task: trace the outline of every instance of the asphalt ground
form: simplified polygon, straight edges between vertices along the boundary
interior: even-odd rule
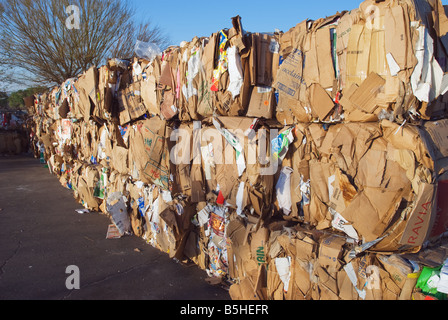
[[[31,156],[0,156],[0,300],[133,300],[219,301],[231,300],[225,288],[208,284],[206,272],[195,265],[186,266],[177,262],[136,236],[126,236],[119,239],[107,240],[106,236],[110,218],[99,213],[79,213],[75,211],[83,207],[74,199],[72,191],[62,187],[57,178],[36,159]],[[66,283],[77,286],[75,275],[79,275],[79,289],[68,290]],[[66,269],[70,266],[76,266],[77,270]]]

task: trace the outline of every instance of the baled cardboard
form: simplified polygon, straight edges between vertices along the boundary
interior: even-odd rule
[[[275,100],[274,93],[271,87],[261,87],[255,86],[253,88],[247,112],[247,117],[252,117],[270,119],[272,118],[274,113],[275,107]]]
[[[267,263],[267,259],[268,245],[267,247],[269,236],[269,229],[261,227],[257,231],[252,233],[250,242],[251,254],[252,259],[256,261],[259,266]]]
[[[419,193],[414,205],[413,210],[410,215],[406,225],[406,227],[399,243],[417,247],[422,245],[428,235],[431,219],[435,214],[433,202],[435,195],[436,187],[432,184],[425,184],[421,183]]]
[[[158,118],[154,117],[140,122],[137,126],[137,130],[134,137],[130,142],[130,151],[133,157],[133,161],[140,173],[140,179],[149,183],[153,183],[163,188],[168,188],[169,184],[169,168],[168,164],[169,158],[169,153],[167,149],[165,134],[166,122]]]
[[[274,77],[273,72],[277,72],[273,68],[274,65],[278,65],[278,58],[279,60],[278,52],[279,50],[277,40],[269,35],[262,33],[253,33],[251,36],[252,48],[250,54],[251,75],[250,75],[253,86],[272,86]]]
[[[339,260],[342,256],[343,247],[346,242],[345,238],[335,235],[329,235],[331,236],[326,236],[320,241],[319,245],[319,249],[318,260],[320,265],[324,267],[328,267],[333,269],[337,268],[340,264]]]
[[[445,10],[441,0],[437,0],[430,3],[433,7],[434,11],[432,11],[432,16],[434,23],[434,27],[436,31],[437,35],[437,36],[442,37],[448,32],[448,18],[446,14],[446,10]]]
[[[434,36],[443,32],[445,18],[437,9],[439,1],[400,2],[365,0],[358,9],[315,21],[305,21],[285,33],[253,34],[243,32],[239,16],[232,19],[233,28],[171,48],[151,63],[135,59],[127,62],[116,60],[99,70],[97,94],[90,96],[68,82],[37,99],[36,134],[51,172],[60,176],[61,183],[74,190],[78,200],[85,206],[108,213],[106,196],[117,192],[129,213],[130,230],[163,251],[180,260],[189,258],[219,281],[226,277],[238,284],[231,288],[232,297],[266,299],[396,299],[402,295],[402,272],[393,262],[386,266],[376,259],[378,254],[410,254],[419,252],[426,239],[435,239],[446,231],[448,211],[445,199],[448,165],[445,120],[418,122],[445,116],[448,95],[444,95],[446,80],[446,40]],[[291,211],[288,216],[279,211],[274,187],[280,176],[279,168],[290,168],[290,203]],[[273,140],[268,138],[272,129],[291,130],[288,152],[282,153],[277,165],[271,167]],[[141,96],[137,95],[150,119],[142,120],[137,113],[130,112],[125,91],[139,84]],[[113,101],[121,100],[121,114],[114,112],[109,118],[107,92],[119,95]],[[218,49],[229,49],[235,65],[242,60],[237,74],[225,69],[225,52]],[[176,128],[186,129],[193,140],[169,141]],[[73,122],[69,139],[59,131],[61,117]],[[273,87],[265,92],[258,92],[261,83],[266,81]],[[372,286],[372,271],[377,269],[380,281]],[[417,61],[416,56],[421,58],[412,79],[408,79]],[[262,104],[272,100],[272,115]],[[184,161],[180,149],[192,151]],[[273,167],[273,173],[266,176],[259,172]],[[266,159],[259,158],[262,147],[267,150]],[[435,255],[423,255],[419,258],[433,261]],[[380,16],[370,16],[372,7]],[[218,42],[227,36],[228,44]],[[191,120],[202,120],[192,127]],[[160,106],[169,107],[161,114]],[[214,78],[214,68],[221,73]]]
[[[96,107],[98,103],[97,98],[98,74],[98,69],[94,66],[91,67],[76,80],[75,86],[79,95],[79,103],[78,105],[80,112],[83,116],[85,121],[89,120],[92,113],[92,109]]]
[[[324,121],[335,106],[335,104],[324,88],[318,83],[312,84],[309,90],[310,92],[310,102],[312,109],[313,114],[322,121]]]
[[[150,114],[156,115],[160,115],[160,109],[158,101],[157,90],[157,68],[158,60],[154,60],[154,62],[147,67],[144,71],[145,78],[141,82],[141,96],[143,103]]]
[[[251,255],[251,249],[249,244],[247,241],[247,236],[246,227],[242,221],[238,219],[234,219],[229,222],[226,229],[226,236],[229,240],[232,251],[231,250],[232,255],[229,255],[229,261],[235,261],[235,263],[230,271],[230,272],[234,274],[236,278],[240,277],[244,277],[244,267],[246,262],[250,259]]]
[[[213,105],[213,101],[214,93],[211,89],[211,81],[213,74],[214,61],[215,57],[215,52],[217,40],[217,33],[211,35],[208,39],[204,39],[202,44],[201,53],[201,66],[199,71],[198,82],[198,92],[197,113],[203,117],[207,117],[213,115],[214,106]]]
[[[384,79],[377,74],[371,73],[361,84],[350,97],[351,101],[355,107],[367,113],[374,113],[379,104],[377,99],[386,82]]]
[[[361,237],[364,237],[366,242],[372,241],[380,237],[387,228],[394,216],[401,202],[403,191],[390,191],[387,189],[366,187],[354,197],[352,201],[341,214],[344,218],[350,222]]]
[[[305,32],[302,32],[298,37],[297,45],[281,64],[278,71],[276,81],[273,86],[281,94],[283,94],[300,101],[306,101],[306,97],[305,97],[307,86],[304,78],[303,69],[305,54],[303,50],[303,42],[306,36]]]
[[[120,173],[124,174],[128,173],[129,164],[128,163],[128,149],[125,148],[118,145],[115,145],[112,152],[111,159],[112,167]]]
[[[360,14],[359,9],[355,9],[346,13],[340,18],[336,27],[336,33],[337,37],[336,42],[336,49],[338,65],[338,70],[340,77],[340,89],[346,88],[346,67],[347,50],[349,38],[351,31],[352,25],[359,20]]]
[[[114,93],[112,87],[109,82],[110,75],[110,71],[107,65],[106,65],[99,68],[98,73],[98,107],[94,111],[95,116],[101,119],[110,119],[112,112],[114,97],[113,98]]]
[[[405,5],[399,4],[386,8],[385,13],[385,47],[387,56],[390,56],[399,67],[396,72],[391,71],[394,70],[389,62],[389,68],[393,76],[397,74],[401,71],[407,71],[415,66],[417,60],[413,54],[409,15],[404,11],[409,8]],[[402,78],[404,82],[410,76],[409,72],[406,72],[405,77]]]
[[[334,275],[330,275],[327,270],[321,266],[318,266],[316,271],[315,271],[318,278],[318,283],[320,291],[320,298],[323,300],[340,300],[338,295],[339,291],[336,279]]]
[[[142,116],[146,113],[146,109],[143,103],[141,96],[141,86],[140,82],[134,82],[128,86],[120,96],[121,98],[119,101],[120,110],[125,109],[119,113],[121,118],[121,112],[129,112],[129,120],[135,120]],[[120,123],[123,125],[124,123]],[[127,116],[124,117],[127,118]]]
[[[436,162],[448,157],[448,149],[447,145],[448,141],[448,120],[443,119],[438,121],[432,121],[424,123],[423,128],[424,132],[422,134],[423,140],[428,151],[432,159]]]
[[[392,255],[388,256],[382,255],[378,255],[378,259],[384,267],[386,271],[390,274],[392,280],[402,289],[408,277],[408,275],[414,273],[411,265],[398,255]]]
[[[309,33],[310,41],[310,49],[306,53],[306,58],[304,76],[306,82],[308,86],[314,83],[320,84],[325,90],[333,87],[335,79],[335,68],[332,55],[332,48],[331,29],[329,26],[325,26]]]

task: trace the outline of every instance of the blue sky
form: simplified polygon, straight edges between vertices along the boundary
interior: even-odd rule
[[[232,28],[231,18],[238,15],[242,18],[242,23],[244,30],[252,32],[272,32],[276,29],[286,31],[305,19],[314,19],[323,18],[345,10],[351,10],[359,7],[361,0],[310,0],[306,1],[294,0],[273,0],[245,1],[227,0],[223,1],[173,0],[164,1],[142,0],[132,0],[131,2],[136,9],[137,19],[147,19],[165,31],[170,38],[172,45],[179,45],[181,41],[190,41],[196,36],[208,36],[224,28]]]

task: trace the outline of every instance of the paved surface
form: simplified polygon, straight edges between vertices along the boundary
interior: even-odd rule
[[[130,236],[115,240],[106,240],[107,227],[111,223],[109,218],[97,213],[79,214],[74,210],[83,208],[74,200],[72,192],[61,186],[58,179],[34,158],[25,156],[4,157],[0,155],[0,300],[198,300],[230,300],[227,290],[206,283],[207,274],[195,265],[187,267],[176,262],[163,253],[149,245],[141,238]],[[80,274],[80,290],[70,290],[66,289],[66,280],[71,274],[66,273],[66,268],[72,265],[78,266]]]

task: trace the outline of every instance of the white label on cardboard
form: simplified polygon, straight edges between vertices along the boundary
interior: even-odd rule
[[[278,42],[274,39],[271,39],[269,47],[270,52],[275,54],[279,53],[280,46]]]
[[[162,190],[161,194],[164,201],[167,203],[171,202],[173,200],[172,197],[171,192],[167,190]]]
[[[208,223],[210,214],[213,208],[210,204],[207,204],[202,210],[198,212],[198,221],[200,226],[202,226]]]
[[[243,207],[244,191],[245,184],[242,180],[242,182],[240,182],[238,190],[236,197],[237,213],[240,216],[244,216],[242,212],[243,211]]]
[[[358,294],[363,300],[366,298],[366,291],[364,290],[359,290],[357,287],[357,278],[356,273],[351,262],[344,266],[344,269]]]
[[[221,128],[221,125],[215,120],[217,119],[213,119],[213,123],[215,127],[223,136],[232,147],[237,151],[242,152],[243,150],[238,138],[233,134],[231,132],[224,128]]]
[[[138,75],[142,74],[142,69],[139,63],[137,62],[136,61],[133,65],[133,71],[134,75],[138,76]]]
[[[272,91],[272,87],[268,86],[257,86],[257,92],[261,94],[266,93],[270,93]]]
[[[291,275],[290,267],[291,263],[291,257],[287,256],[289,257],[280,258],[276,258],[275,261],[275,265],[279,276],[284,285],[284,291],[287,292],[289,287],[289,283]]]
[[[283,214],[288,216],[291,212],[292,205],[291,196],[291,174],[293,173],[293,169],[289,167],[283,167],[281,172],[277,183],[275,188],[276,190],[276,194],[279,208],[283,210]]]
[[[333,215],[332,226],[336,229],[342,231],[347,234],[350,238],[357,240],[359,240],[359,237],[356,231],[352,225],[347,224],[348,222],[344,217],[337,212],[330,208],[329,207],[330,213],[334,214]]]
[[[127,210],[126,199],[119,191],[110,195],[107,199],[107,210],[110,214],[114,223],[119,230],[120,234],[124,235],[128,231],[130,230],[131,223],[128,214]]]
[[[391,53],[388,53],[386,56],[387,61],[389,66],[390,72],[392,76],[396,76],[401,69],[399,65],[398,65],[396,61],[393,57]]]
[[[350,237],[356,240],[360,239],[359,238],[358,235],[356,231],[352,225],[347,224],[348,222],[340,213],[333,209],[334,208],[329,207],[329,210],[333,217],[332,224],[333,227],[338,230],[342,231],[348,235]],[[332,199],[334,191],[333,183],[334,183],[336,179],[336,175],[333,175],[328,178],[328,181],[329,199]]]
[[[203,146],[205,147],[201,147],[201,152],[204,163],[204,171],[207,182],[208,181],[212,179],[211,171],[211,167],[214,167],[213,157],[210,153],[209,146]]]
[[[245,159],[243,153],[241,153],[237,151],[236,154],[237,154],[236,157],[238,172],[240,178],[244,172],[246,168]]]

